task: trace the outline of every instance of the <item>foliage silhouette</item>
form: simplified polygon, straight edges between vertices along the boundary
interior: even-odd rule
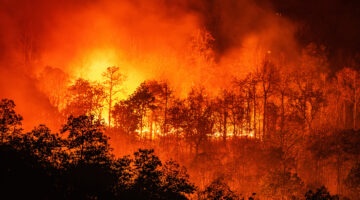
[[[140,149],[130,156],[115,159],[109,144],[109,138],[104,134],[106,130],[103,123],[92,115],[70,116],[60,131],[61,134],[54,133],[45,125],[37,125],[31,132],[23,133],[21,127],[22,117],[15,112],[15,103],[8,99],[2,99],[0,105],[0,132],[1,136],[0,147],[0,156],[1,192],[13,199],[22,199],[26,198],[37,199],[188,199],[197,189],[190,181],[186,169],[171,159],[163,163],[155,154],[153,149]],[[266,146],[259,140],[237,138],[237,140],[232,140],[236,146],[241,146],[241,151],[235,152],[237,160],[246,159],[245,154],[255,155],[259,154],[264,161],[259,160],[256,155],[253,159],[267,164],[260,166],[263,170],[268,169],[269,165],[274,165],[271,172],[268,176],[264,172],[262,175],[271,196],[294,198],[304,197],[302,192],[303,184],[297,174],[292,173],[289,159],[285,159],[282,155],[281,147],[275,148],[273,153],[267,153],[271,145]],[[206,97],[195,92],[188,100],[180,101],[168,110],[168,122],[180,129],[188,131],[188,135],[199,141],[203,139],[210,144],[215,144],[207,134],[201,136],[196,134],[211,132],[213,125],[213,110],[211,102],[207,102]],[[353,130],[337,130],[317,138],[313,136],[308,137],[310,143],[307,150],[319,159],[342,158],[338,160],[352,164],[351,160],[359,158],[359,131]],[[221,179],[216,179],[203,191],[199,193],[199,199],[242,199]],[[353,190],[352,196],[356,198],[359,190],[359,163],[352,166],[345,181],[346,185]],[[339,196],[331,195],[324,186],[314,192],[310,189],[305,195],[306,199],[339,199]],[[143,107],[148,111],[155,109],[151,96],[145,95],[148,103]],[[239,145],[242,140],[257,148],[250,148],[245,145]],[[187,121],[195,118],[197,122]],[[227,162],[220,166],[226,167]],[[145,87],[145,94],[149,94]],[[209,159],[216,158],[212,155]]]
[[[13,100],[7,99],[2,99],[0,102],[0,142],[4,143],[11,139],[22,131],[21,125],[23,120],[22,116],[16,113],[15,110],[15,106],[16,106]]]
[[[193,184],[189,182],[189,177],[187,174],[185,169],[180,167],[177,163],[171,160],[166,162],[163,166],[159,158],[155,155],[153,149],[139,149],[134,155],[133,166],[132,173],[127,173],[127,175],[133,176],[134,182],[130,183],[129,192],[127,192],[128,198],[137,199],[187,199],[186,195],[194,192],[195,188]],[[127,164],[129,160],[124,160]]]
[[[110,146],[108,142],[108,137],[103,133],[104,127],[101,121],[94,118],[94,116],[80,115],[82,116],[76,117],[70,116],[67,122],[61,130],[61,133],[66,136],[65,144],[68,151],[70,155],[70,163],[74,164],[89,163],[93,163],[104,164],[109,163],[110,150],[111,150]]]
[[[27,133],[21,133],[21,116],[16,114],[14,110],[15,104],[10,100],[2,100],[2,126],[1,133],[4,137],[11,129],[17,133],[2,139],[0,146],[0,162],[1,184],[5,186],[1,188],[1,193],[14,199],[22,199],[26,198],[37,199],[121,199],[125,198],[136,199],[187,199],[186,195],[194,192],[195,186],[191,183],[185,169],[174,161],[170,160],[163,166],[161,161],[154,153],[154,149],[140,149],[134,153],[134,157],[126,156],[116,159],[112,155],[108,137],[104,135],[104,127],[102,122],[96,119],[91,115],[70,116],[60,131],[61,135],[54,133],[45,125],[40,125]]]
[[[336,195],[331,195],[325,186],[321,186],[321,187],[316,189],[316,192],[314,192],[311,190],[307,191],[305,195],[306,200],[337,200],[340,198]]]
[[[129,100],[122,100],[115,104],[115,105],[112,111],[112,116],[114,119],[114,125],[116,129],[122,133],[127,135],[132,136],[136,129],[138,128],[141,117],[137,112],[134,112],[134,108],[132,106],[132,102]]]
[[[38,162],[38,159],[30,155],[26,151],[18,150],[13,147],[9,145],[0,145],[0,182],[1,186],[0,190],[2,197],[7,197],[11,199],[56,199],[57,195],[55,187],[54,188],[55,183],[53,178],[49,172],[48,168],[46,168]]]
[[[239,199],[239,197],[236,193],[232,191],[228,185],[224,182],[223,178],[218,178],[213,181],[212,181],[210,185],[205,188],[205,190],[200,193],[200,198],[198,199],[202,199],[225,200],[232,200]]]

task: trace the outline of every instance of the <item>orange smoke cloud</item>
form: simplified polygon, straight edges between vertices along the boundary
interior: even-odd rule
[[[171,86],[177,90],[179,94],[185,94],[192,85],[201,84],[214,90],[228,85],[233,76],[240,76],[256,67],[255,61],[263,57],[262,50],[280,54],[284,52],[293,53],[297,46],[293,38],[294,26],[287,20],[278,15],[268,6],[260,6],[247,0],[237,1],[209,1],[181,0],[168,2],[161,0],[142,1],[138,0],[110,1],[83,0],[79,1],[55,1],[35,0],[30,3],[25,0],[9,1],[1,0],[3,15],[0,24],[3,37],[0,44],[9,53],[1,58],[4,63],[1,67],[10,74],[6,79],[23,76],[30,77],[25,85],[35,85],[30,87],[20,88],[15,86],[1,87],[0,96],[16,93],[24,95],[10,95],[16,102],[26,94],[29,89],[32,93],[43,94],[36,100],[46,109],[52,106],[46,98],[46,91],[36,85],[47,85],[39,77],[47,66],[59,69],[70,76],[73,80],[80,77],[87,79],[100,81],[102,72],[108,67],[115,65],[120,67],[123,73],[127,75],[126,87],[129,94],[143,81],[147,79],[161,79],[169,81]],[[8,70],[9,63],[17,69]],[[24,107],[29,107],[24,101]],[[35,114],[32,110],[26,112]],[[19,82],[24,80],[18,77]],[[24,113],[25,109],[18,112]]]

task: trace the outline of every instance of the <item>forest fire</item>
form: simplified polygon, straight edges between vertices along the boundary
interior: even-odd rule
[[[176,0],[172,1],[156,0],[143,1],[139,0],[109,1],[95,0],[68,1],[24,0],[0,0],[0,168],[3,185],[8,185],[0,192],[13,198],[62,199],[281,199],[358,199],[360,195],[360,130],[360,58],[360,16],[357,10],[360,6],[357,1],[324,0],[314,3],[308,0],[302,2],[231,0]],[[16,192],[25,189],[23,195]],[[31,183],[36,178],[40,183]]]

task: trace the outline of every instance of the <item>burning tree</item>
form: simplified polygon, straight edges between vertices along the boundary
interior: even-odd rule
[[[115,104],[115,105],[112,112],[112,115],[114,119],[114,127],[121,133],[123,133],[127,135],[131,135],[135,133],[135,131],[139,128],[139,124],[141,117],[138,113],[134,112],[134,108],[132,106],[132,102],[129,100],[122,100]]]
[[[120,68],[116,66],[110,66],[112,67],[108,67],[104,73],[102,73],[104,80],[103,84],[105,88],[106,99],[108,107],[108,124],[110,128],[111,124],[112,116],[111,118],[113,105],[114,100],[116,100],[116,95],[122,90],[120,87],[125,80],[127,78],[120,72]]]
[[[65,116],[72,115],[76,116],[85,115],[93,115],[100,119],[101,117],[103,106],[103,101],[105,97],[104,89],[101,85],[97,84],[93,84],[86,80],[82,79],[77,79],[75,83],[68,88],[67,104],[63,111],[62,111]]]
[[[129,98],[128,100],[130,107],[130,108],[134,114],[136,114],[139,118],[139,122],[138,126],[139,130],[139,135],[145,138],[149,138],[151,141],[152,137],[152,132],[144,135],[144,129],[145,127],[149,127],[149,119],[148,121],[149,114],[152,110],[156,109],[156,105],[154,104],[155,100],[154,96],[145,82],[144,81],[137,89]]]
[[[355,130],[357,129],[358,117],[359,113],[358,111],[359,97],[360,89],[359,72],[350,68],[344,68],[336,74],[336,78],[339,95],[339,99],[338,104],[342,104],[343,109],[342,114],[343,117],[342,121],[346,123],[347,121],[351,121],[351,126],[347,126]],[[349,116],[349,115],[345,113],[351,113],[353,114]],[[353,119],[351,120],[348,119]]]

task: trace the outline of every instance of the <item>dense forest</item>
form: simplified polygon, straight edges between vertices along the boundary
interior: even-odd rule
[[[305,57],[309,67],[283,70],[270,60],[264,59],[259,68],[243,78],[233,78],[232,87],[220,90],[215,94],[200,85],[192,87],[187,96],[179,97],[165,81],[148,80],[142,83],[133,93],[124,99],[115,98],[122,90],[122,83],[126,77],[117,66],[109,67],[103,73],[103,82],[94,82],[80,78],[67,87],[61,97],[56,90],[52,99],[54,105],[58,104],[59,112],[57,120],[61,127],[58,133],[54,133],[45,125],[36,125],[32,131],[24,132],[21,126],[23,118],[15,110],[15,103],[8,99],[1,100],[1,111],[2,171],[7,194],[51,198],[85,198],[180,199],[305,199],[314,199],[325,195],[324,199],[356,199],[359,195],[359,153],[360,131],[358,131],[360,118],[358,109],[360,85],[357,70],[346,68],[332,75],[317,67],[323,66],[322,57],[314,53],[317,49],[310,49],[311,57]],[[22,187],[27,193],[16,193]],[[35,176],[40,185],[32,183]]]
[[[244,195],[232,190],[227,183],[225,175],[218,176],[202,189],[191,183],[185,167],[180,166],[177,162],[171,159],[163,163],[154,153],[154,149],[139,149],[130,156],[117,157],[112,153],[112,149],[109,143],[109,137],[103,133],[106,132],[104,124],[93,116],[81,115],[77,117],[70,116],[65,124],[61,127],[60,134],[52,133],[50,129],[44,125],[39,125],[30,132],[23,133],[21,126],[22,117],[14,111],[15,103],[8,99],[2,99],[0,104],[1,122],[1,142],[0,147],[2,196],[14,199],[32,198],[37,199],[190,199],[245,199]],[[304,182],[295,174],[281,169],[272,173],[267,179],[269,185],[265,188],[269,191],[259,196],[268,194],[271,199],[281,198],[302,199],[302,195],[305,199],[339,199],[339,195],[330,195],[326,187],[322,186],[315,191],[309,190],[304,194],[301,193],[305,188]],[[358,165],[349,173],[349,181],[356,186],[358,177]],[[257,141],[245,139],[245,141],[238,140],[239,144],[252,143],[256,145]],[[255,191],[248,199],[258,199]]]

